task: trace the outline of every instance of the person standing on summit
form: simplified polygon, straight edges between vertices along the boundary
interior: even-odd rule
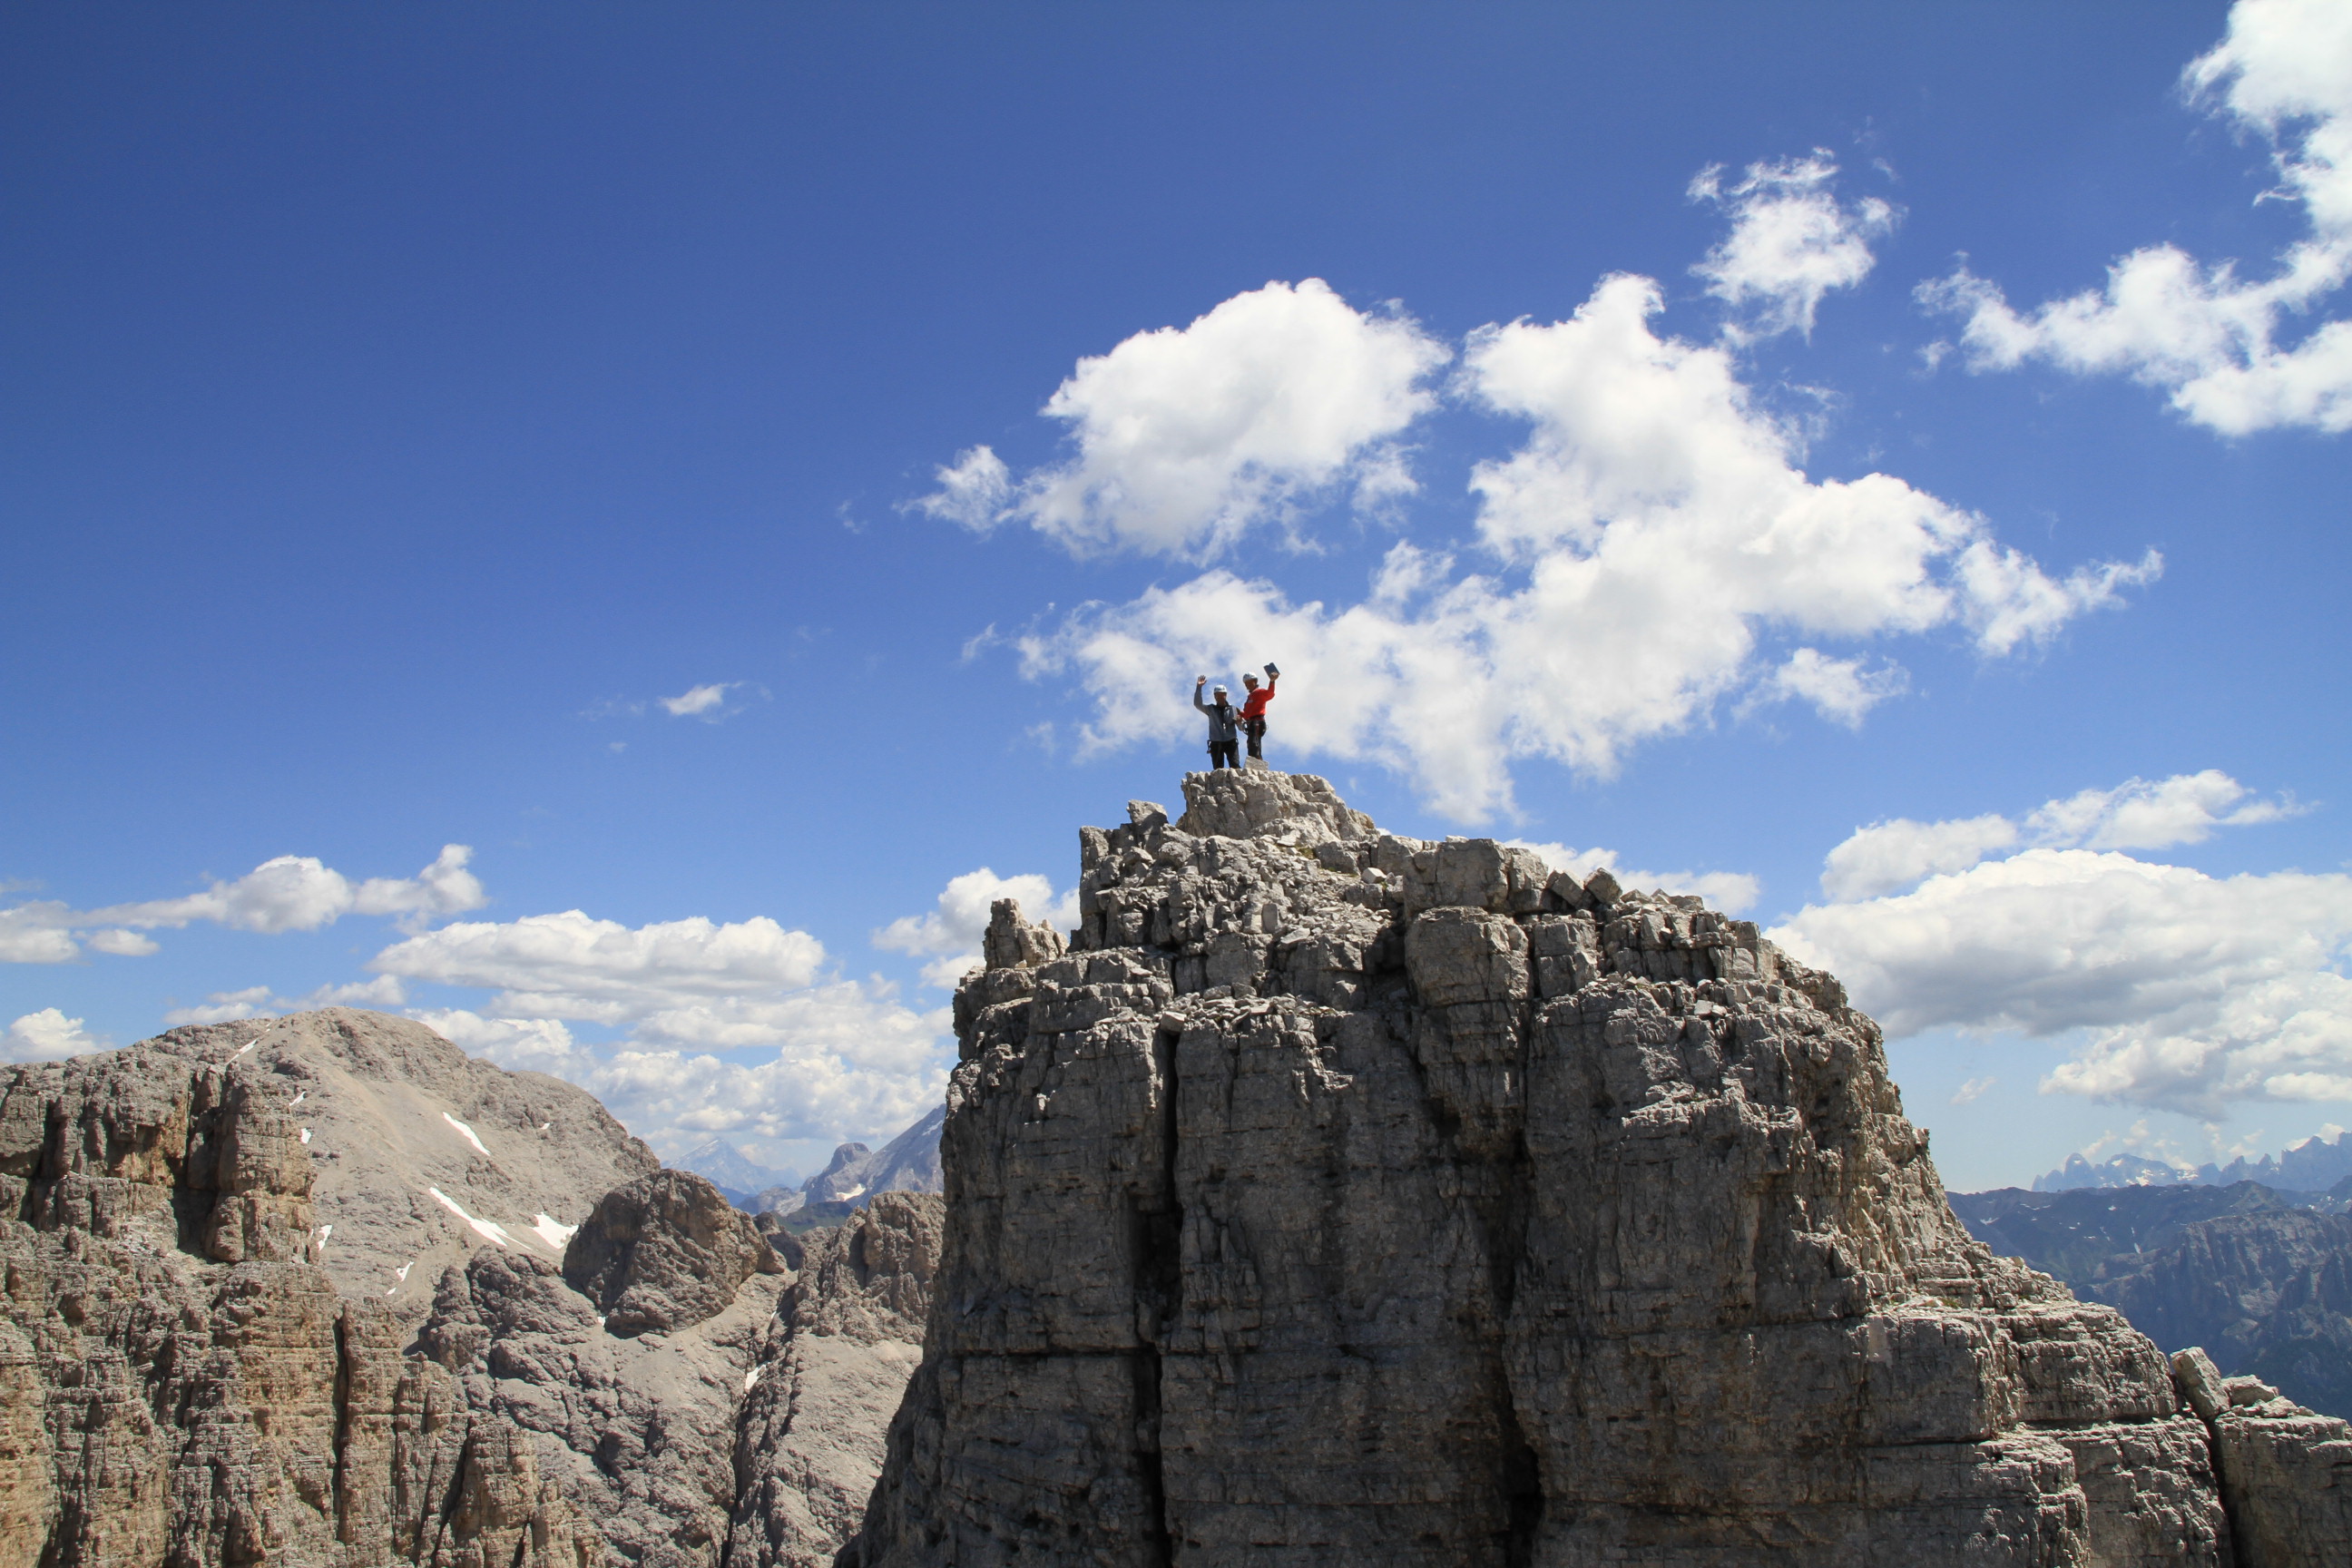
[[[1212,771],[1228,767],[1239,769],[1237,737],[1239,715],[1229,701],[1227,687],[1217,685],[1213,690],[1214,703],[1202,701],[1202,691],[1209,678],[1198,675],[1192,700],[1196,709],[1207,715],[1209,726],[1208,749],[1212,763]]]
[[[1270,661],[1264,668],[1267,679],[1262,689],[1255,674],[1243,677],[1248,693],[1241,712],[1241,731],[1247,739],[1247,756],[1263,763],[1262,743],[1266,731],[1265,710],[1275,695],[1275,688],[1279,677],[1278,668]]]

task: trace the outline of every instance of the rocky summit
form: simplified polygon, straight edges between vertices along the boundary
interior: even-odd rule
[[[584,1091],[473,1060],[416,1023],[344,1009],[174,1031],[116,1053],[0,1070],[0,1568],[999,1568],[1851,1564],[2310,1565],[2352,1563],[2352,1430],[2187,1347],[2174,1352],[1961,1228],[1888,1077],[1878,1031],[1837,985],[1699,902],[1570,876],[1496,841],[1384,836],[1318,778],[1254,772],[1191,775],[1181,818],[1139,801],[1121,827],[1081,830],[1083,925],[1066,939],[1000,903],[953,1010],[961,1056],[938,1136],[945,1194],[877,1189],[928,1177],[929,1120],[877,1156],[845,1150],[824,1188],[842,1224],[740,1212],[706,1177],[661,1166]]]
[[[1083,925],[1068,943],[1002,903],[955,1007],[960,1050],[941,1144],[948,1207],[927,1337],[862,1533],[844,1559],[871,1568],[1202,1564],[1567,1565],[2338,1563],[2352,1560],[2352,1432],[2188,1351],[2171,1358],[2117,1313],[1974,1241],[1956,1218],[1888,1075],[1880,1033],[1838,985],[1700,902],[1551,871],[1532,853],[1484,839],[1421,842],[1381,833],[1318,778],[1251,772],[1190,775],[1181,818],[1138,801],[1120,827],[1081,830]]]

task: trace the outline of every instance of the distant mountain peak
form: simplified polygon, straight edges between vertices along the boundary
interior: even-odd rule
[[[740,1207],[753,1194],[772,1187],[792,1185],[797,1179],[796,1173],[767,1166],[747,1156],[741,1150],[715,1136],[669,1163],[672,1168],[688,1171],[707,1178]]]

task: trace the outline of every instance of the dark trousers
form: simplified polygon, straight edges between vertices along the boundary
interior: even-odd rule
[[[1212,763],[1212,770],[1227,767],[1238,769],[1242,766],[1239,759],[1237,742],[1211,742],[1208,748]]]
[[[1247,756],[1263,760],[1262,743],[1266,731],[1266,722],[1263,718],[1243,721],[1242,731],[1247,737]]]

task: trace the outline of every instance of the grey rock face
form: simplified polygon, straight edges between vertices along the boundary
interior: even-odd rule
[[[1188,776],[1182,816],[1132,807],[1125,827],[1081,830],[1083,927],[1066,954],[1006,930],[955,1001],[961,1054],[941,1142],[949,1205],[928,1335],[861,1537],[845,1561],[877,1564],[1506,1564],[2225,1563],[2229,1542],[2204,1420],[2182,1406],[2167,1358],[2117,1314],[1976,1243],[1956,1219],[1887,1075],[1879,1032],[1836,984],[1696,901],[1562,877],[1526,852],[1475,839],[1431,844],[1381,834],[1317,778],[1225,773]]]
[[[680,1568],[717,1563],[724,1548],[736,1500],[735,1442],[745,1376],[773,1319],[782,1280],[751,1274],[721,1310],[667,1332],[649,1327],[625,1337],[600,1324],[596,1301],[572,1288],[555,1266],[540,1258],[484,1250],[464,1268],[447,1272],[417,1342],[455,1380],[468,1412],[511,1432],[591,1526],[603,1560]],[[665,1211],[656,1209],[644,1234],[654,1234]]]

